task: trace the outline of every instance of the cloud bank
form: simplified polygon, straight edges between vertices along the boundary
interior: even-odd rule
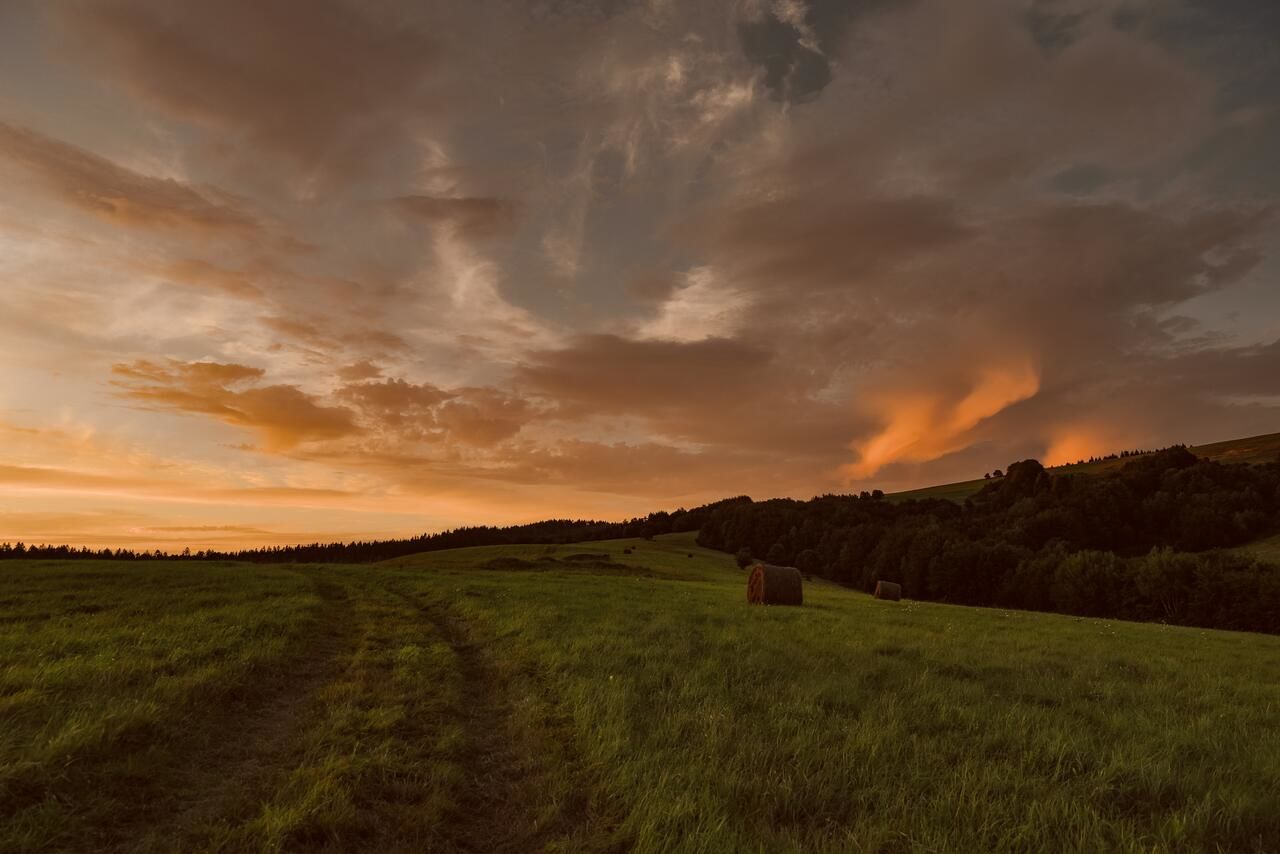
[[[831,490],[910,487],[971,476],[1027,455],[1058,462],[1124,447],[1203,441],[1280,429],[1280,224],[1277,220],[1280,68],[1262,5],[1094,0],[835,2],[829,0],[500,4],[108,1],[10,4],[0,16],[7,82],[0,83],[0,264],[0,419],[11,437],[0,459],[0,535],[107,542],[117,502],[128,501],[129,543],[191,535],[218,542],[409,533],[451,525],[568,515],[617,516],[737,494],[806,496]],[[242,495],[271,507],[250,520],[236,507]]]

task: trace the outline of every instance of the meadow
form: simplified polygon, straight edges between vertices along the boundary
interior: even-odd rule
[[[1280,566],[1280,535],[1261,539],[1232,550],[1240,554],[1256,558],[1256,559]]]
[[[1197,457],[1225,464],[1260,464],[1280,459],[1280,432],[1188,447]],[[887,498],[894,502],[934,498],[944,499],[961,503],[981,490],[988,481],[980,478],[952,483],[931,486],[887,494]],[[1093,462],[1081,462],[1048,467],[1055,474],[1095,475],[1118,471],[1135,457],[1104,459]]]
[[[1280,637],[913,602],[886,603],[827,582],[807,583],[804,608],[747,606],[744,574],[726,554],[697,548],[691,534],[562,546],[502,546],[441,551],[362,566],[12,561],[0,566],[0,851],[340,851],[1280,851]]]

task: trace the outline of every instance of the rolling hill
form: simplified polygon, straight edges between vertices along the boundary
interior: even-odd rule
[[[1258,436],[1224,441],[1189,447],[1198,457],[1224,463],[1246,463],[1255,464],[1269,462],[1280,459],[1280,432]],[[988,481],[982,478],[887,494],[886,499],[897,502],[917,499],[938,498],[961,502],[979,491]],[[1049,467],[1050,472],[1068,474],[1099,474],[1117,470],[1136,457],[1122,458]]]
[[[1237,548],[1233,551],[1273,564],[1280,565],[1280,535],[1261,539]]]
[[[438,551],[367,566],[13,560],[0,567],[0,851],[345,850],[422,851],[775,851],[1280,850],[1280,742],[1271,737],[1280,687],[1280,637],[915,602],[886,603],[830,583],[806,583],[804,608],[767,608],[745,603],[745,577],[729,557],[678,535],[569,545],[500,546]]]

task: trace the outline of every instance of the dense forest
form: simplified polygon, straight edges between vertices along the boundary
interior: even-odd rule
[[[743,495],[693,509],[656,513],[622,522],[551,520],[511,527],[470,527],[400,540],[299,545],[228,552],[165,553],[0,544],[0,558],[77,558],[231,560],[260,562],[357,563],[378,561],[421,552],[481,545],[566,543],[697,530],[700,545],[737,554],[741,564],[757,559],[798,566],[803,572],[869,591],[878,579],[900,582],[907,598],[1280,633],[1280,569],[1222,550],[1280,531],[1280,461],[1262,465],[1231,465],[1202,460],[1180,446],[1131,458],[1120,470],[1098,474],[1054,474],[1033,460],[1015,463],[962,505],[938,498],[891,503],[880,491],[823,496],[807,501],[780,499],[755,502]]]
[[[699,534],[700,545],[740,554],[740,562],[756,558],[799,566],[802,571],[868,590],[880,579],[900,582],[908,598],[1259,631],[1280,632],[1280,569],[1219,549],[1242,544],[1280,529],[1280,461],[1260,466],[1222,464],[1198,459],[1184,447],[1133,458],[1116,472],[1092,475],[1053,474],[1033,460],[1016,463],[962,505],[939,499],[892,503],[870,496],[826,495],[806,502],[787,500],[730,503],[713,510]]]

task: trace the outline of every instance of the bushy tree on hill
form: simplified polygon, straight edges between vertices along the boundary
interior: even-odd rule
[[[788,563],[787,550],[781,542],[775,542],[768,550],[766,557],[766,562],[770,564],[779,565]]]
[[[795,561],[795,565],[803,574],[807,576],[816,572],[820,569],[821,561],[815,549],[810,548],[803,550],[796,555]]]

